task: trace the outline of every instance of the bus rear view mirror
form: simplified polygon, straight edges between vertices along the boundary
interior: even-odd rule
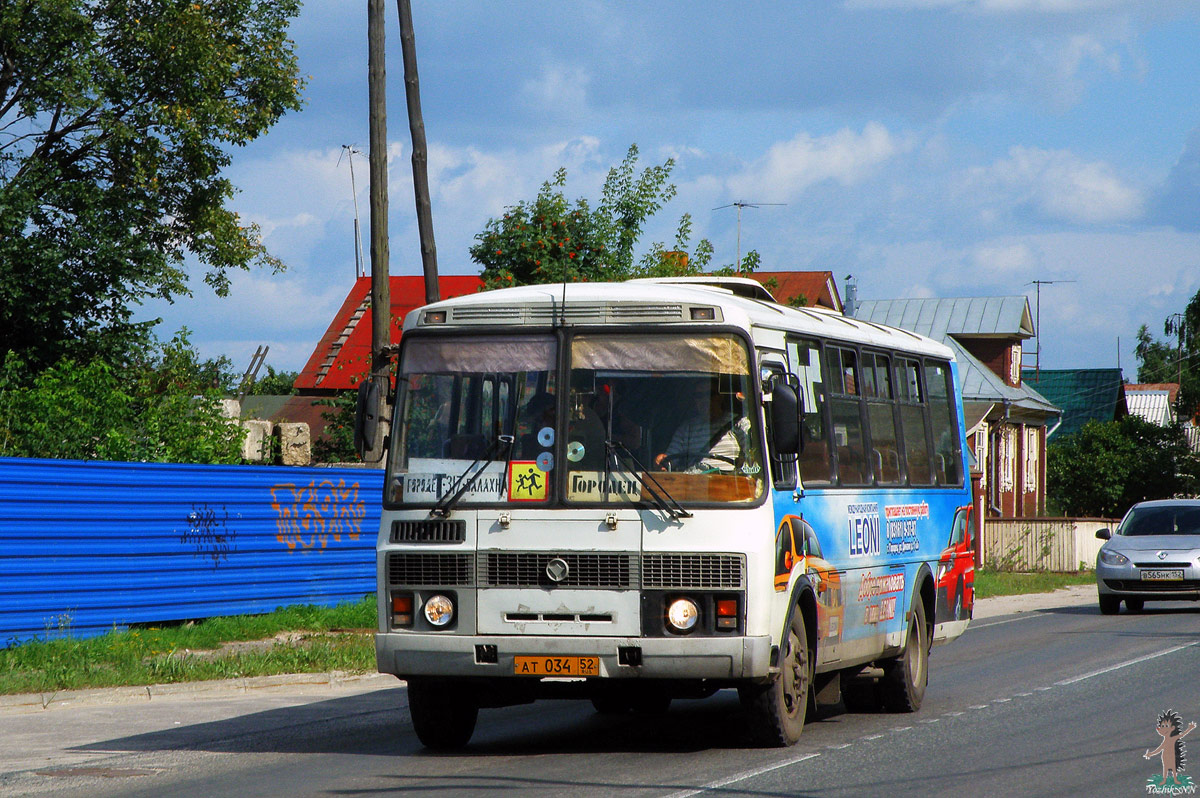
[[[360,458],[366,460],[367,452],[371,451],[374,446],[378,430],[379,398],[379,389],[376,382],[368,378],[358,386],[356,401],[356,408],[354,424],[354,447]]]
[[[777,381],[771,392],[771,420],[773,444],[776,456],[800,454],[802,447],[799,398],[794,388],[782,381]]]

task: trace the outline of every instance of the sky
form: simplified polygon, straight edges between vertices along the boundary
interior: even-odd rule
[[[1200,290],[1200,6],[1192,0],[857,0],[792,3],[433,2],[414,0],[413,12],[440,273],[478,273],[467,251],[489,219],[534,194],[559,166],[567,169],[567,197],[597,199],[607,171],[636,143],[643,167],[673,159],[677,196],[649,222],[640,246],[672,241],[681,215],[692,214],[694,240],[707,237],[715,246],[714,266],[735,261],[739,229],[734,201],[760,205],[741,212],[740,249],[760,252],[763,270],[826,270],[856,280],[860,299],[1026,295],[1035,313],[1039,280],[1041,368],[1122,368],[1128,380],[1136,379],[1135,334],[1143,323],[1160,339],[1164,320]],[[282,371],[302,368],[353,283],[355,197],[368,253],[366,3],[309,0],[291,28],[306,85],[303,110],[287,115],[261,139],[234,152],[228,175],[240,190],[232,207],[263,230],[266,247],[288,266],[280,275],[261,270],[235,274],[230,296],[217,299],[193,271],[193,297],[144,306],[140,318],[161,317],[160,338],[186,325],[204,357],[228,356],[242,370],[259,344],[270,345],[267,363]],[[387,3],[390,272],[420,275],[398,20],[395,6]],[[353,185],[344,145],[355,145]]]

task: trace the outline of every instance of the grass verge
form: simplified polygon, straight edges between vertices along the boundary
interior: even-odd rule
[[[376,626],[376,599],[372,594],[357,602],[330,607],[303,606],[287,607],[268,614],[218,617],[192,623],[168,626],[142,626],[83,639],[69,637],[14,645],[0,651],[0,694],[49,692],[73,689],[198,681],[292,673],[340,671],[373,672],[375,668],[373,633]]]
[[[1091,570],[1072,573],[1035,572],[1022,573],[982,569],[976,571],[974,582],[975,598],[984,598],[1000,596],[1051,592],[1057,589],[1073,585],[1095,585],[1096,576]]]

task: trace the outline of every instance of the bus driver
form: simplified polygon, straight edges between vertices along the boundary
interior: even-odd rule
[[[656,456],[654,462],[660,469],[693,473],[733,473],[744,458],[744,441],[749,428],[749,420],[744,417],[737,418],[732,408],[732,397],[721,394],[715,384],[706,381],[693,385],[688,398],[694,414],[677,427],[665,452]]]

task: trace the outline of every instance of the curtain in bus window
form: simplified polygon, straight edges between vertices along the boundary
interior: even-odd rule
[[[597,337],[577,336],[572,343],[572,368],[577,369],[606,369],[628,371],[690,372],[710,373],[749,374],[749,361],[745,343],[733,336],[654,336],[629,335]]]
[[[787,346],[791,373],[797,377],[800,396],[803,403],[803,425],[804,449],[799,458],[800,475],[803,484],[817,484],[831,482],[832,461],[828,435],[824,425],[825,383],[818,345],[812,341],[789,341]]]
[[[445,338],[431,339],[415,338],[405,343],[402,367],[402,373],[436,373],[545,371],[553,368],[555,343],[552,338],[544,337],[505,336],[485,338]]]
[[[950,387],[950,370],[948,364],[938,363],[927,363],[927,378],[931,424],[934,443],[934,456],[933,461],[936,479],[939,484],[957,485],[962,484],[963,477],[961,469],[962,456],[960,439],[954,411],[954,399]]]

